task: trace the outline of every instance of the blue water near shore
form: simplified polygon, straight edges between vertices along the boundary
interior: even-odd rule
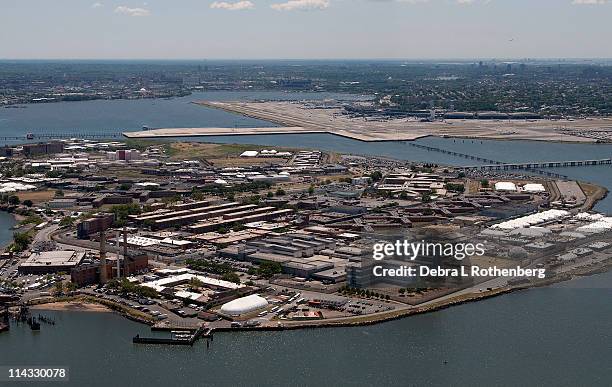
[[[211,347],[207,350],[205,342],[198,342],[194,347],[142,346],[131,344],[131,337],[137,333],[149,335],[148,328],[111,313],[63,312],[40,312],[57,320],[56,326],[43,325],[41,332],[31,332],[27,326],[14,325],[10,333],[0,334],[0,365],[41,365],[70,366],[71,386],[103,386],[114,383],[142,386],[162,385],[277,386],[301,385],[410,386],[478,385],[491,386],[609,386],[612,382],[612,355],[610,321],[612,316],[611,291],[612,273],[606,273],[550,287],[527,290],[426,314],[366,327],[299,330],[295,331],[216,333]]]
[[[331,99],[344,100],[365,99],[365,96],[325,93],[242,92],[202,92],[179,98],[148,100],[105,100],[40,104],[29,104],[25,109],[0,108],[0,143],[21,143],[25,140],[3,140],[1,136],[23,136],[27,133],[102,133],[111,135],[130,130],[140,130],[143,124],[153,127],[200,127],[273,126],[275,124],[197,105],[191,102],[201,100],[286,100]],[[203,137],[190,138],[195,141],[270,145],[312,148],[348,153],[383,156],[401,159],[451,165],[472,165],[478,162],[441,153],[428,151],[412,147],[404,142],[388,142],[368,143],[326,134],[310,134],[306,135],[270,135]],[[532,141],[508,141],[431,138],[417,139],[418,143],[506,162],[580,160],[612,157],[612,145],[551,143]],[[612,169],[609,165],[573,168],[556,168],[552,171],[574,178],[612,188]],[[597,210],[612,214],[612,195],[596,205]]]
[[[21,143],[25,140],[2,140],[2,136],[24,136],[28,133],[39,134],[75,134],[92,133],[114,135],[127,131],[141,130],[144,125],[152,128],[177,127],[265,127],[276,126],[271,123],[193,104],[192,101],[249,100],[297,100],[333,98],[338,99],[353,99],[366,97],[326,93],[244,92],[199,92],[188,96],[164,99],[114,100],[103,100],[33,104],[21,105],[26,108],[0,108],[0,143]]]
[[[12,242],[14,230],[13,232],[12,227],[17,223],[13,215],[4,211],[0,211],[0,248],[7,246],[8,244]]]
[[[399,385],[491,385],[612,386],[612,302],[612,272],[552,286],[513,293],[432,313],[366,327],[270,332],[218,333],[210,350],[201,342],[192,348],[132,345],[131,339],[136,333],[148,334],[148,328],[111,313],[43,312],[55,317],[58,323],[52,327],[43,325],[41,332],[35,333],[23,326],[14,326],[9,333],[0,334],[0,365],[70,365],[72,386],[102,386],[114,383],[138,386],[165,385]],[[32,131],[52,127],[63,133],[74,128],[102,130],[117,127],[139,129],[142,124],[157,126],[232,126],[239,121],[251,125],[260,124],[248,119],[189,104],[193,97],[163,101],[96,101],[76,104],[91,104],[92,108],[57,104],[31,106],[25,109],[0,109],[0,136],[18,133],[19,127]],[[478,141],[428,138],[418,142],[508,162],[604,158],[612,155],[612,145],[588,145],[529,142]],[[294,135],[290,136],[249,136],[209,138],[205,141],[314,148],[349,153],[384,156],[443,164],[465,165],[473,161],[418,149],[402,143],[365,143],[329,135]],[[559,168],[554,171],[576,178],[612,187],[612,170],[609,165],[583,168]],[[612,202],[609,198],[598,204],[598,209],[612,214]],[[0,238],[9,225],[0,212]],[[220,92],[217,99],[239,99]],[[97,113],[100,106],[112,106]],[[252,98],[263,98],[256,94],[247,94]]]

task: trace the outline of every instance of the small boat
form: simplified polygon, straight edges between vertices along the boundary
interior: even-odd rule
[[[30,140],[34,139],[34,134],[32,133],[27,133],[26,135],[26,139]]]

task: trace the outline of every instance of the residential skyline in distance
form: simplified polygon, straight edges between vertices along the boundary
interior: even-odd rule
[[[608,43],[612,33],[612,2],[602,0],[436,0],[182,0],[180,6],[167,0],[131,1],[73,1],[51,2],[39,0],[1,0],[0,21],[5,31],[0,48],[0,59],[329,59],[510,58],[612,58],[612,47]]]

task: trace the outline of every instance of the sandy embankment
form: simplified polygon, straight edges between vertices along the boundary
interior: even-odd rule
[[[103,305],[95,303],[84,302],[78,301],[70,301],[66,302],[55,302],[36,305],[32,306],[31,309],[38,310],[46,310],[69,311],[74,311],[97,312],[111,312],[111,309]]]

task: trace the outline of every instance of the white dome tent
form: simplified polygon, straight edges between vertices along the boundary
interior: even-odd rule
[[[241,316],[264,308],[269,305],[266,299],[256,294],[255,294],[239,298],[222,305],[220,310],[222,314],[234,317]]]

